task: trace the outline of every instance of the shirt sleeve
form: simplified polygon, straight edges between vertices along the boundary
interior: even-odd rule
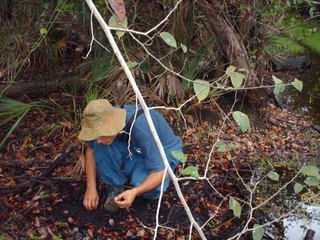
[[[95,146],[94,141],[93,139],[92,141],[88,141],[86,142],[91,149],[94,149],[94,144]]]

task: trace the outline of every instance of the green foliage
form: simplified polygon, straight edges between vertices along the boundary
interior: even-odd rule
[[[302,167],[301,171],[304,175],[311,176],[319,176],[319,168],[315,166],[311,165],[306,165]]]
[[[184,175],[191,176],[197,179],[201,178],[200,177],[198,172],[198,168],[194,166],[188,166],[187,168],[183,169],[182,174]]]
[[[43,194],[39,195],[40,200],[41,199],[45,199],[50,198],[50,195],[48,194]]]
[[[129,61],[126,63],[129,69],[132,68],[136,67],[138,64],[138,62],[134,61]]]
[[[294,82],[291,83],[294,88],[301,92],[303,87],[303,82],[297,79],[295,79]]]
[[[264,49],[268,55],[276,57],[289,55],[292,54],[300,54],[304,53],[308,49],[315,52],[320,53],[320,30],[317,22],[314,20],[305,21],[305,18],[294,12],[290,13],[286,12],[283,20],[278,23],[277,27],[281,29],[282,34],[277,33],[275,34],[271,34],[266,37],[266,45]]]
[[[19,124],[27,113],[30,111],[33,105],[31,104],[27,104],[19,101],[4,97],[0,97],[0,116],[6,116],[6,117],[1,123],[0,121],[0,126],[4,125],[12,120],[16,119],[15,121],[0,144],[0,147],[4,146],[3,145],[10,135]]]
[[[265,230],[264,232],[264,227],[257,224],[254,224],[253,229],[254,229],[252,233],[252,236],[253,240],[261,240],[263,237]]]
[[[306,14],[308,13],[311,18],[315,17],[315,15],[319,15],[319,11],[316,7],[318,3],[314,1],[304,0],[286,0],[286,4],[292,9],[293,9],[297,12],[303,12]]]
[[[240,128],[242,131],[243,132],[247,131],[250,127],[250,121],[247,115],[239,111],[234,111],[232,114],[232,115],[234,119],[240,127]]]
[[[306,176],[304,182],[307,186],[314,187],[318,187],[320,190],[320,177],[319,168],[313,165],[304,165],[301,169],[301,173]],[[303,190],[304,186],[299,183],[295,183],[294,188],[294,192],[297,194],[301,192]]]
[[[112,15],[109,20],[108,24],[110,27],[117,28],[127,28],[128,26],[128,20],[126,16],[123,22],[124,23],[119,23],[115,15]],[[117,34],[118,39],[120,39],[124,36],[125,32],[126,31],[116,31],[116,36]]]
[[[160,36],[164,41],[166,44],[172,47],[177,48],[177,43],[174,37],[168,32],[162,32],[161,31]]]
[[[180,45],[184,53],[187,53],[188,49],[187,48],[184,44],[181,43]]]
[[[189,51],[187,55],[187,60],[183,69],[183,76],[188,79],[193,80],[197,78],[201,71],[200,65],[203,60],[208,53],[208,51],[205,45],[198,48],[196,53],[195,53],[193,57]],[[192,87],[191,82],[184,79],[183,78],[182,83],[183,85],[185,90],[189,90],[190,87]]]
[[[210,89],[210,85],[208,81],[205,81],[198,79],[193,82],[194,91],[197,97],[199,102],[200,102],[205,99],[209,95]]]
[[[229,200],[229,209],[233,210],[233,215],[239,218],[240,218],[242,210],[242,208],[239,202],[232,197],[230,197]]]
[[[39,240],[40,238],[33,233],[30,233],[29,238],[31,240]]]
[[[91,88],[88,88],[85,94],[86,103],[88,103],[93,100],[95,100],[99,98],[99,89],[95,87]]]
[[[303,190],[304,186],[299,183],[295,183],[294,188],[294,192],[297,194],[301,192]]]
[[[53,235],[53,240],[63,240],[62,236],[60,234],[58,235]]]
[[[245,75],[237,71],[236,72],[236,67],[235,67],[231,65],[231,66],[228,67],[226,71],[226,75],[231,79],[231,84],[232,82],[233,87],[237,89],[238,88],[242,85],[245,78]]]
[[[114,63],[110,54],[106,52],[100,57],[97,57],[94,61],[90,62],[92,63],[92,70],[91,68],[92,74],[92,78],[93,82],[102,81],[100,80],[106,79],[106,78],[108,74],[114,67]]]
[[[273,92],[275,95],[279,95],[281,93],[285,90],[285,85],[282,80],[276,77],[277,76],[272,76],[272,80],[274,81],[275,85]]]
[[[267,174],[268,178],[269,178],[274,181],[279,181],[279,174],[278,173],[274,171],[271,171]]]
[[[214,146],[215,147],[217,152],[228,152],[228,147],[221,141],[217,141]]]
[[[180,162],[185,163],[186,163],[187,159],[186,155],[182,152],[178,151],[171,151],[171,155],[175,158],[179,160]]]
[[[309,186],[319,186],[319,179],[316,177],[307,177],[304,182]]]

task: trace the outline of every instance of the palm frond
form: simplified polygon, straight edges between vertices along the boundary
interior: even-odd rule
[[[0,144],[0,147],[2,147],[11,134],[23,119],[28,112],[30,111],[33,106],[34,105],[25,103],[12,99],[4,97],[0,97],[0,116],[6,116],[5,120],[0,121],[0,126],[1,126],[8,123],[12,120],[17,119],[11,127],[3,139]]]

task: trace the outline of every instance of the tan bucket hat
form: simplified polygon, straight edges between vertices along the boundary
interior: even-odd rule
[[[115,108],[110,104],[108,100],[104,99],[91,100],[86,107],[83,112],[83,118],[82,127],[80,133],[78,137],[81,140],[86,141],[90,141],[95,139],[101,136],[111,136],[115,135],[121,131],[125,125],[126,113],[125,109]]]

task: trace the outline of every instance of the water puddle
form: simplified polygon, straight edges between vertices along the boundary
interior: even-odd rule
[[[306,72],[298,79],[303,81],[303,89],[301,93],[293,89],[288,87],[279,99],[280,103],[283,107],[297,112],[304,115],[309,116],[316,125],[320,125],[320,103],[319,105],[320,99],[320,54],[311,54],[310,57],[312,63],[311,68],[306,70]]]
[[[304,215],[292,215],[283,220],[283,225],[285,228],[285,236],[287,240],[302,240],[304,237],[308,229],[313,229],[311,230],[315,231],[314,240],[319,240],[320,238],[320,206],[312,205],[308,206],[304,206],[305,208],[306,214]]]

